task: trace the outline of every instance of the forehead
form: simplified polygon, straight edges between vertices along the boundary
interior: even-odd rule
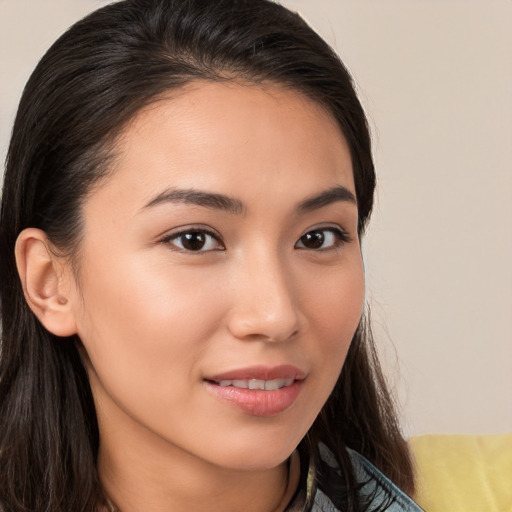
[[[233,83],[194,82],[161,98],[141,111],[125,129],[120,138],[116,165],[107,188],[128,186],[139,193],[140,201],[145,202],[164,188],[176,185],[183,188],[220,189],[229,186],[237,197],[257,190],[261,194],[280,191],[292,199],[295,191],[298,199],[315,191],[338,185],[354,190],[350,152],[336,120],[322,106],[298,92],[280,86]]]

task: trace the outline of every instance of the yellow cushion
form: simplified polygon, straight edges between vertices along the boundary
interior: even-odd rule
[[[512,512],[512,433],[495,435],[424,435],[411,438],[410,443],[417,464],[417,491],[414,499],[428,512]]]

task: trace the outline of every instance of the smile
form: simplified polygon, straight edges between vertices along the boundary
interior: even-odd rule
[[[228,387],[230,386],[241,389],[274,391],[292,385],[295,379],[286,379],[282,378],[270,380],[255,379],[239,380],[222,380],[215,383],[222,387]]]
[[[254,366],[232,370],[215,375],[211,375],[204,379],[206,389],[222,402],[230,407],[252,416],[267,417],[277,416],[293,407],[303,388],[307,373],[292,365],[282,365],[274,367]]]

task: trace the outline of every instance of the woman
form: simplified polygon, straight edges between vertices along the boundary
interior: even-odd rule
[[[365,284],[359,243],[371,211],[375,181],[367,123],[347,71],[333,52],[298,16],[267,0],[126,0],[100,9],[72,27],[44,56],[28,82],[19,107],[9,150],[1,210],[2,354],[0,380],[0,503],[5,511],[147,511],[420,510],[398,487],[413,492],[412,466],[362,313]]]

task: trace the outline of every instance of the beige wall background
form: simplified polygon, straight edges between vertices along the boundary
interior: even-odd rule
[[[284,4],[301,13],[336,49],[353,74],[371,122],[379,181],[378,199],[372,224],[364,244],[367,275],[367,296],[372,308],[376,334],[385,365],[401,403],[407,434],[434,432],[488,433],[512,431],[512,30],[512,0],[285,0]],[[100,0],[0,0],[0,153],[4,161],[11,126],[24,83],[43,52],[74,21],[105,2]]]

